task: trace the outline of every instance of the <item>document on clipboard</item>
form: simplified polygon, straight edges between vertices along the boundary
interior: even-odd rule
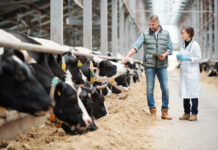
[[[153,57],[157,56],[156,57],[160,56],[163,57],[163,55],[158,52],[154,53],[153,56]]]

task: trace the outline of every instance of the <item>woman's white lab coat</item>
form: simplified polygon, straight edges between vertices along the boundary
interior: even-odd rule
[[[180,98],[184,99],[185,98],[199,98],[201,93],[201,83],[200,74],[199,63],[201,59],[201,50],[199,44],[195,41],[193,39],[185,49],[185,43],[182,44],[180,50],[180,52],[181,56],[190,57],[191,59],[191,61],[180,61],[180,93],[179,91]]]

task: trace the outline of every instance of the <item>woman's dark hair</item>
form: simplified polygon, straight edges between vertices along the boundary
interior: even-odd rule
[[[181,33],[183,29],[184,31],[185,29],[185,32],[189,34],[191,38],[194,36],[194,31],[193,27],[189,26],[184,26],[183,28],[182,26]]]

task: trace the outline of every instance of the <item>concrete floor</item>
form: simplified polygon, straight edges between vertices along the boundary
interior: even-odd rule
[[[179,81],[179,76],[177,72],[169,73],[169,78],[170,100],[170,107],[169,114],[173,117],[173,121],[169,121],[160,119],[160,108],[157,115],[156,126],[152,126],[149,131],[153,138],[151,145],[151,149],[160,150],[191,150],[189,149],[198,150],[218,150],[218,86],[209,85],[209,84],[202,82],[202,95],[199,101],[199,113],[197,122],[184,121],[180,121],[178,118],[183,114],[183,103],[181,99],[180,100],[178,95]]]

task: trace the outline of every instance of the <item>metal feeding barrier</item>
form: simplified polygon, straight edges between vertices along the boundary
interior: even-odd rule
[[[39,45],[27,43],[19,42],[3,41],[0,40],[0,47],[8,48],[12,49],[23,50],[34,52],[50,53],[57,54],[62,54],[69,51],[73,51],[71,52],[76,56],[83,56],[87,57],[92,58],[95,56],[97,56],[103,59],[112,60],[122,60],[122,58],[116,57],[107,56],[101,55],[87,54],[89,53],[79,52],[74,49],[76,48],[70,47],[60,47],[62,48],[51,47]],[[132,60],[137,63],[141,63],[141,61],[137,60]]]

